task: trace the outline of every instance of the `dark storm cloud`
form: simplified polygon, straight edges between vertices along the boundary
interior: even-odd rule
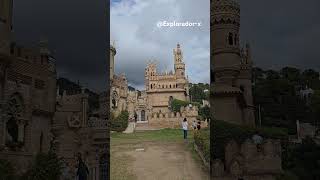
[[[251,43],[254,59],[256,65],[265,68],[273,68],[278,69],[285,66],[294,66],[300,68],[314,68],[320,71],[320,56],[319,51],[320,33],[320,13],[319,9],[320,5],[320,1],[316,0],[301,1],[299,0],[271,0],[257,1],[239,0],[241,7],[241,35],[242,41],[248,41]]]
[[[36,43],[42,37],[46,37],[49,42],[49,46],[57,60],[57,70],[59,76],[63,76],[75,81],[79,80],[81,84],[86,85],[94,89],[102,90],[106,87],[107,81],[106,53],[108,53],[109,43],[107,37],[106,1],[66,0],[14,0],[14,29],[16,40],[24,44],[31,45]]]

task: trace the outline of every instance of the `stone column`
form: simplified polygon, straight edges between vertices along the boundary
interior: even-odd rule
[[[139,110],[138,113],[138,121],[141,121],[141,110]]]
[[[6,133],[7,135],[6,131],[7,133],[6,127],[7,119],[5,115],[2,114],[0,115],[1,119],[0,119],[3,124],[2,125],[3,127],[2,132],[2,136],[3,134],[0,146],[5,146],[6,140]],[[0,111],[1,113],[3,112],[1,111]]]
[[[24,142],[25,127],[26,122],[24,121],[26,120],[20,119],[18,121],[18,142]]]

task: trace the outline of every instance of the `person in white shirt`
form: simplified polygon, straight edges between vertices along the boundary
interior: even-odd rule
[[[185,117],[182,123],[182,127],[184,134],[184,139],[187,139],[188,123],[186,118]]]

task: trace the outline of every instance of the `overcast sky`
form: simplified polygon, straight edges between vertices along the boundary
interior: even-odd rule
[[[111,14],[110,18],[111,24],[111,40],[115,41],[117,52],[115,64],[115,68],[117,73],[125,72],[127,76],[129,83],[133,86],[139,89],[143,89],[144,79],[144,70],[149,60],[156,60],[158,65],[158,72],[171,71],[174,67],[173,50],[179,42],[183,52],[186,71],[190,81],[196,83],[200,82],[209,83],[210,71],[209,67],[210,61],[210,46],[209,1],[205,0],[201,1],[187,0],[123,0],[121,1],[113,1],[111,5]],[[159,28],[156,24],[160,21],[175,22],[199,22],[202,26],[188,27],[163,27]]]
[[[131,84],[141,86],[144,80],[143,74],[147,59],[157,59],[159,66],[159,70],[172,69],[173,65],[172,49],[176,47],[177,41],[181,44],[188,74],[191,81],[196,82],[207,82],[209,78],[209,29],[208,25],[209,11],[209,0],[117,0],[118,3],[112,1],[111,24],[111,38],[116,41],[118,53],[116,57],[116,72],[125,72]],[[31,44],[37,42],[41,36],[46,36],[49,40],[49,45],[57,59],[57,68],[59,76],[63,76],[87,85],[92,89],[103,90],[106,86],[106,53],[108,53],[109,41],[107,43],[106,1],[72,0],[15,0],[15,13],[14,29],[17,41],[24,44]],[[320,70],[319,44],[320,40],[320,12],[318,8],[320,4],[320,0],[310,0],[306,1],[296,0],[261,0],[257,1],[239,0],[241,7],[241,42],[250,41],[255,65],[265,68],[272,68],[276,69],[288,65],[303,68],[313,68]],[[190,21],[201,21],[202,25],[200,28],[157,28],[156,23],[163,20]]]

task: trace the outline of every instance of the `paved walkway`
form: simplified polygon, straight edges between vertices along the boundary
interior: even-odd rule
[[[132,159],[127,168],[133,173],[137,180],[205,180],[209,179],[208,174],[203,168],[201,160],[195,159],[196,154],[192,154],[190,150],[187,149],[187,143],[181,142],[140,142],[142,143],[134,144],[128,146],[128,144],[119,144],[112,147],[112,152],[111,156],[119,157],[124,156],[129,158],[126,159]]]

